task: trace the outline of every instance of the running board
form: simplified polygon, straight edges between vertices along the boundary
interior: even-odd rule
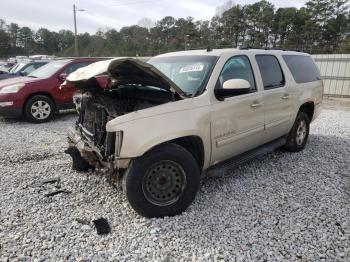
[[[286,137],[282,137],[275,140],[258,147],[254,149],[224,161],[217,164],[204,171],[204,176],[208,176],[213,177],[221,176],[227,173],[227,172],[244,164],[255,158],[259,157],[272,152],[286,144]]]

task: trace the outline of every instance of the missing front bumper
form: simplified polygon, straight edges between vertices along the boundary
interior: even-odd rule
[[[99,168],[116,170],[123,169],[127,169],[130,163],[130,159],[121,159],[114,156],[114,147],[116,139],[112,137],[108,140],[108,145],[106,148],[107,158],[104,154],[100,149],[95,146],[77,130],[71,127],[68,131],[68,143],[69,147],[73,147],[77,149],[82,157],[91,165]]]

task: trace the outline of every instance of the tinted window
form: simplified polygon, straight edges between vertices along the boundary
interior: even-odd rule
[[[278,60],[275,56],[269,55],[256,55],[256,60],[258,64],[262,78],[264,87],[264,89],[271,89],[280,87],[284,85],[285,81],[283,73]]]
[[[64,71],[64,73],[69,74],[75,71],[80,68],[84,67],[92,63],[93,62],[81,62],[79,63],[73,64],[67,67]]]
[[[250,83],[251,89],[252,92],[256,91],[256,88],[254,76],[251,65],[249,59],[245,56],[235,56],[237,57],[230,58],[226,63],[224,66],[219,78],[219,87],[222,87],[224,82],[231,79],[242,79],[246,80]]]
[[[310,56],[292,55],[284,55],[283,58],[285,61],[288,67],[291,72],[296,83],[305,83],[310,82],[317,81],[321,79],[320,74],[315,64]]]

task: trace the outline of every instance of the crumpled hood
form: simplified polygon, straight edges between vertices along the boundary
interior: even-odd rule
[[[177,85],[155,67],[147,63],[137,59],[131,58],[119,58],[111,60],[97,62],[83,68],[81,68],[71,74],[67,77],[66,81],[76,85],[78,88],[85,86],[80,82],[85,82],[99,75],[108,73],[108,74],[114,81],[117,85],[130,84],[137,84],[154,86],[171,91],[185,97],[186,95]]]
[[[16,77],[3,80],[0,81],[0,89],[5,88],[3,87],[19,84],[25,84],[30,82],[34,82],[38,80],[37,78],[26,77],[22,77],[22,76],[20,77]]]

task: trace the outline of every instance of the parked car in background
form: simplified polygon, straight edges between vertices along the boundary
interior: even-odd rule
[[[75,58],[73,59],[68,59],[56,60],[49,63],[34,71],[27,76],[23,77],[16,77],[0,81],[0,116],[15,117],[19,117],[23,116],[29,121],[35,123],[41,123],[49,121],[58,110],[75,108],[72,98],[77,89],[68,83],[61,88],[59,88],[69,74],[80,68],[100,60],[99,58]]]
[[[12,58],[8,58],[7,63],[10,64],[15,64],[17,62],[15,57],[10,57]]]
[[[15,57],[17,62],[24,61],[28,60],[29,59],[28,56],[17,56]]]
[[[123,189],[130,204],[140,215],[147,217],[161,217],[179,214],[191,204],[199,188],[201,173],[222,174],[242,163],[280,147],[295,152],[303,150],[307,142],[311,123],[320,114],[323,91],[323,84],[318,70],[310,55],[304,53],[276,50],[261,50],[225,49],[221,50],[199,50],[170,53],[151,58],[147,63],[128,58],[109,61],[97,68],[92,65],[81,69],[67,77],[67,81],[83,90],[78,122],[68,132],[68,152],[72,157],[74,170],[86,171],[94,167],[105,172],[115,181],[122,181]],[[107,70],[111,79],[104,90],[98,88],[94,77]]]
[[[25,76],[29,74],[35,70],[48,63],[48,61],[40,61],[36,62],[21,62],[14,66],[8,73],[4,73],[0,74],[0,80],[16,77],[21,76]]]

